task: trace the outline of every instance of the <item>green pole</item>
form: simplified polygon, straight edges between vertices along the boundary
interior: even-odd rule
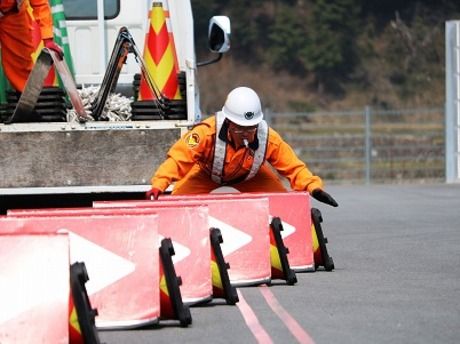
[[[74,68],[70,49],[67,30],[66,24],[66,20],[64,12],[64,8],[62,0],[50,0],[50,3],[52,12],[54,31],[54,39],[57,44],[62,48],[64,53],[64,57],[69,69],[74,77]]]
[[[6,92],[9,88],[9,83],[4,73],[3,68],[1,62],[0,64],[0,102],[1,104],[5,104],[7,102],[6,97]],[[1,60],[1,48],[0,50],[0,62]]]

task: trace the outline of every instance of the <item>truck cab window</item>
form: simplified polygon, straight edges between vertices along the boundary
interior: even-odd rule
[[[97,1],[93,0],[63,0],[64,10],[66,19],[71,20],[93,20],[97,19]],[[111,19],[115,18],[119,14],[120,8],[120,0],[104,0],[104,13],[105,19]]]

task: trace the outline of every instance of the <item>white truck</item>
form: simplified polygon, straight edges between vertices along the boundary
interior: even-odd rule
[[[168,28],[173,34],[179,70],[185,76],[183,90],[186,101],[183,115],[181,120],[115,121],[55,122],[0,123],[0,164],[1,168],[0,189],[0,212],[13,207],[60,206],[89,205],[92,200],[105,199],[139,197],[149,188],[149,181],[154,171],[164,159],[168,149],[188,127],[194,124],[200,118],[198,89],[196,81],[197,62],[195,53],[193,20],[191,2],[186,0],[162,0],[163,8],[169,11]],[[152,1],[143,0],[63,0],[70,45],[75,69],[76,83],[80,85],[101,84],[110,65],[109,57],[122,27],[126,27],[138,51],[142,52]],[[229,48],[230,22],[226,16],[211,17],[209,24],[209,46],[211,51],[218,54],[214,60],[218,60]],[[131,48],[126,61],[117,77],[119,85],[132,85],[134,74],[142,72]]]

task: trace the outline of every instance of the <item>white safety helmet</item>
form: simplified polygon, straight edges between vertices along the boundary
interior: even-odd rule
[[[263,120],[263,113],[261,107],[261,103],[259,98],[255,91],[247,87],[239,87],[232,90],[228,95],[225,103],[222,109],[222,112],[226,118],[235,123],[242,126],[255,126]]]

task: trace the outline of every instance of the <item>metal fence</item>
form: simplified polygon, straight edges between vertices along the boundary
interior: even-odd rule
[[[319,175],[329,183],[368,183],[434,182],[445,181],[444,108],[389,110],[384,110],[367,107],[360,111],[297,113],[274,113],[267,109],[265,111],[267,121],[294,149],[299,156],[315,174]]]

